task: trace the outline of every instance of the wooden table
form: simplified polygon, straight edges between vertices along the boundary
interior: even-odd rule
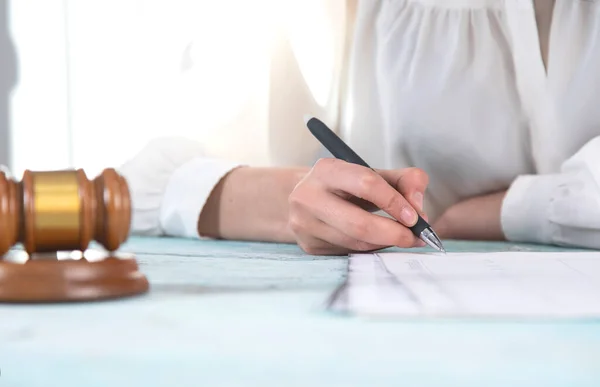
[[[346,257],[317,257],[304,255],[296,246],[157,238],[132,238],[123,249],[137,253],[141,266],[151,282],[151,292],[143,296],[124,300],[83,304],[34,306],[0,306],[0,387],[16,387],[247,386],[440,386],[445,387],[600,386],[600,321],[536,322],[427,321],[372,320],[334,315],[323,309],[324,300],[345,277],[347,262]],[[549,247],[495,243],[472,243],[447,241],[448,251],[491,251],[520,249],[555,250]]]

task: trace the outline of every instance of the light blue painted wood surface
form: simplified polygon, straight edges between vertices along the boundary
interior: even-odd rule
[[[152,285],[151,293],[141,297],[110,302],[46,306],[0,306],[0,387],[169,386],[478,386],[486,387],[507,386],[600,386],[600,322],[586,321],[561,322],[419,321],[371,320],[333,315],[323,310],[323,302],[345,276],[346,257],[307,257],[296,246],[171,239],[134,238],[123,249],[135,252]],[[555,250],[549,247],[504,244],[447,242],[449,251]]]

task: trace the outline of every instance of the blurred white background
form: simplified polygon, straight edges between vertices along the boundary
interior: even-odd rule
[[[16,83],[8,95],[9,156],[6,162],[18,178],[25,169],[43,170],[84,167],[89,177],[108,167],[117,167],[137,152],[152,138],[168,135],[180,135],[205,143],[208,154],[258,164],[295,164],[305,162],[313,150],[299,147],[309,139],[301,121],[306,108],[315,113],[336,103],[336,67],[342,43],[344,0],[5,0],[8,35],[16,52]],[[269,151],[273,138],[283,138],[278,151]],[[10,63],[3,59],[2,72],[10,72]],[[296,80],[280,87],[277,79]]]

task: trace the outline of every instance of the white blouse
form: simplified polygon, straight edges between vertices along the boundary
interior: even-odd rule
[[[185,138],[155,141],[121,168],[132,188],[134,202],[133,233],[197,237],[197,219],[208,195],[222,176],[240,164],[280,165],[309,164],[320,156],[319,146],[303,126],[303,113],[312,113],[329,123],[371,165],[378,168],[420,167],[431,177],[424,207],[432,221],[453,204],[470,197],[508,188],[502,211],[502,227],[509,240],[600,248],[600,0],[556,0],[549,39],[547,69],[542,59],[533,0],[363,0],[355,6],[350,2],[331,2],[321,14],[321,31],[329,31],[328,39],[315,37],[314,50],[294,48],[294,37],[319,27],[318,22],[294,24],[286,30],[290,38],[273,43],[278,54],[269,66],[270,84],[255,107],[262,114],[260,122],[247,119],[228,135],[230,147],[220,153],[207,141],[193,142]],[[311,82],[306,69],[318,67],[322,62],[328,86]],[[248,135],[256,131],[253,149],[262,156],[251,157],[246,152]],[[331,45],[320,58],[316,53],[324,41]],[[201,127],[201,120],[186,116]],[[194,88],[193,81],[182,87]]]

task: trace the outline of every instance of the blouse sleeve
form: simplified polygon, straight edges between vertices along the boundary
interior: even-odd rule
[[[266,13],[252,4],[240,3],[244,10],[236,13],[243,16],[219,19],[230,12],[228,6],[197,5],[196,11],[207,11],[207,20],[220,20],[208,34],[206,25],[192,18],[189,28],[189,45],[176,45],[184,49],[181,70],[158,110],[164,111],[164,128],[181,137],[158,138],[120,168],[132,190],[133,208],[132,233],[139,235],[198,237],[197,225],[199,216],[212,191],[219,181],[233,169],[242,165],[270,166],[307,165],[314,162],[320,146],[303,124],[303,115],[308,113],[321,117],[333,126],[337,126],[342,69],[345,65],[350,13],[347,3],[355,0],[335,0],[326,2],[273,3],[272,12]],[[252,23],[244,36],[230,33],[244,27],[247,22]],[[253,16],[265,18],[261,28],[255,28]]]
[[[132,235],[190,237],[198,237],[197,225],[200,214],[211,192],[221,179],[241,164],[224,159],[207,157],[200,144],[185,138],[174,137],[154,139],[139,153],[121,167],[119,171],[127,181],[132,196],[132,220],[131,231]]]
[[[563,163],[559,172],[555,174],[521,176],[514,181],[504,199],[501,218],[503,230],[508,240],[515,241],[592,248],[600,248],[600,136],[591,140],[574,155]]]

